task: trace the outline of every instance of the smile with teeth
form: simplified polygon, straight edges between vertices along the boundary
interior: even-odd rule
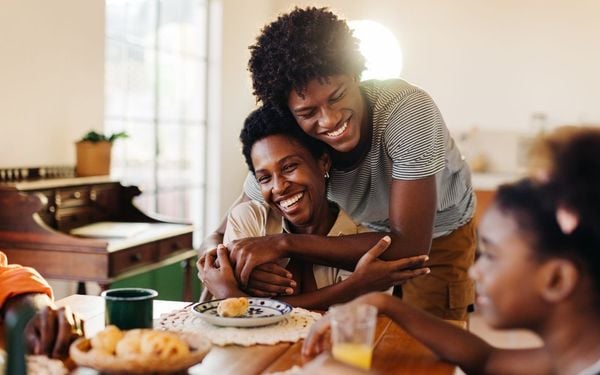
[[[283,209],[287,209],[294,205],[297,202],[303,197],[304,193],[302,192],[295,195],[288,199],[280,201],[279,204]]]
[[[325,133],[329,136],[332,137],[336,137],[342,134],[346,129],[348,125],[348,121],[346,121],[340,128],[331,132]]]

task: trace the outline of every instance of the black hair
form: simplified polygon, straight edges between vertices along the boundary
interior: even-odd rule
[[[536,257],[541,260],[553,257],[568,259],[574,263],[582,271],[589,275],[592,279],[598,296],[600,296],[600,236],[590,226],[583,222],[571,233],[565,233],[559,225],[556,214],[560,201],[550,184],[541,184],[530,179],[524,179],[513,184],[503,185],[498,188],[494,201],[494,206],[502,212],[512,216],[521,231],[531,243]],[[597,202],[600,198],[600,190],[591,199]],[[600,309],[600,298],[594,302]],[[578,185],[578,181],[573,181],[574,185]]]
[[[252,54],[247,67],[252,76],[253,94],[264,104],[273,105],[280,108],[287,107],[287,99],[291,91],[295,89],[301,97],[309,81],[316,79],[325,81],[327,77],[338,74],[346,74],[359,77],[365,67],[365,60],[359,50],[359,42],[353,35],[347,24],[326,8],[309,7],[302,9],[296,7],[292,12],[279,16],[277,20],[263,28],[255,44],[249,47]]]
[[[251,157],[251,152],[255,143],[260,140],[272,135],[283,135],[289,138],[308,150],[315,159],[319,159],[323,154],[329,151],[329,146],[322,142],[309,136],[300,129],[291,113],[287,110],[276,109],[270,106],[262,106],[249,114],[244,123],[240,136],[240,140],[242,144],[242,151],[247,165],[250,171],[255,172]]]
[[[565,207],[573,211],[579,216],[582,229],[587,227],[589,231],[600,234],[600,129],[587,127],[569,127],[563,137],[549,137],[547,144],[550,161],[550,170],[547,185],[554,199],[558,201]]]

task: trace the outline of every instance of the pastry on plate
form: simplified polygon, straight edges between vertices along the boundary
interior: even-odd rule
[[[228,298],[223,300],[219,302],[217,309],[218,315],[224,317],[237,317],[244,316],[247,312],[249,307],[249,303],[247,297],[240,297],[238,298]]]

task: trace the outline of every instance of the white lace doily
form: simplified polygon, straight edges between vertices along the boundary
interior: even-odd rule
[[[294,308],[291,313],[278,323],[267,326],[250,328],[218,327],[206,322],[189,309],[177,310],[167,314],[163,314],[154,324],[157,329],[200,333],[211,340],[213,344],[221,346],[235,344],[233,345],[249,346],[258,344],[273,345],[280,342],[295,342],[306,337],[312,324],[321,317],[321,314],[300,308]]]
[[[45,375],[65,375],[69,372],[61,361],[56,359],[52,359],[46,356],[40,355],[27,355],[27,368],[28,374]]]

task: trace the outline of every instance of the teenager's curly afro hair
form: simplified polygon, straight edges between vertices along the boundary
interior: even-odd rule
[[[359,77],[365,67],[365,59],[360,53],[358,39],[354,38],[347,24],[326,8],[309,7],[304,9],[296,8],[290,13],[279,16],[277,20],[263,28],[255,44],[249,47],[252,53],[247,67],[252,74],[253,92],[258,101],[281,108],[287,105],[287,97],[292,90],[296,90],[301,96],[309,81],[316,79],[323,80],[330,75],[345,74]]]

